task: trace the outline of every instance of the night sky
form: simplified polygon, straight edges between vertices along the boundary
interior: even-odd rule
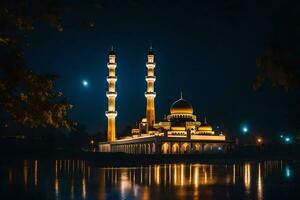
[[[289,131],[293,129],[293,125],[290,121],[290,114],[298,105],[293,93],[287,94],[282,88],[273,88],[268,84],[259,91],[253,91],[252,84],[257,73],[256,58],[263,53],[271,36],[275,36],[288,43],[299,44],[299,3],[286,1],[196,1],[126,1],[105,1],[99,9],[90,9],[84,6],[78,11],[67,15],[64,19],[65,25],[63,33],[42,25],[27,37],[31,45],[25,51],[29,66],[40,73],[48,73],[59,74],[61,78],[56,83],[56,87],[68,97],[74,108],[70,113],[70,118],[86,126],[89,133],[94,134],[98,131],[105,132],[107,121],[105,114],[107,107],[107,99],[105,95],[107,88],[106,78],[108,71],[106,64],[108,52],[113,44],[117,57],[117,89],[116,110],[118,111],[117,128],[120,131],[128,125],[133,126],[139,119],[145,115],[145,105],[146,101],[144,94],[146,87],[145,77],[146,73],[146,54],[151,43],[156,56],[156,76],[155,89],[157,94],[156,99],[156,119],[161,120],[164,114],[168,114],[171,104],[180,97],[180,91],[184,92],[183,97],[193,105],[195,113],[201,121],[205,115],[209,123],[220,126],[232,133],[238,132],[242,124],[248,124],[251,130],[257,132],[265,134],[276,134],[283,131]],[[95,27],[86,27],[82,25],[81,19],[95,22]],[[81,82],[86,79],[89,84],[86,88]]]

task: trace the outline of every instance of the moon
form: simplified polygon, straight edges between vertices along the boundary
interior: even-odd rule
[[[82,83],[83,86],[87,87],[88,85],[88,81],[87,80],[83,80]]]

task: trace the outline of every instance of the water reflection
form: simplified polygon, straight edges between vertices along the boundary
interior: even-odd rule
[[[263,186],[262,179],[261,168],[261,164],[259,161],[258,165],[258,169],[257,182],[257,192],[258,200],[262,200],[263,198]]]
[[[285,168],[285,176],[286,178],[290,178],[292,174],[290,167],[290,166],[287,165]]]
[[[234,185],[236,182],[236,166],[237,165],[233,164],[233,170],[232,181]]]
[[[34,162],[34,185],[37,186],[38,182],[38,162],[36,159]]]
[[[217,164],[173,164],[153,165],[133,167],[117,167],[101,168],[95,167],[84,161],[80,160],[58,160],[52,161],[26,160],[18,164],[8,165],[1,169],[1,180],[5,180],[2,176],[6,176],[6,182],[0,186],[0,200],[1,194],[12,195],[14,190],[21,186],[25,194],[26,190],[33,192],[32,188],[41,193],[45,192],[45,196],[51,196],[55,199],[154,199],[167,198],[180,199],[184,198],[191,199],[200,199],[198,198],[211,199],[221,198],[230,199],[230,195],[235,195],[234,191],[239,191],[240,198],[261,200],[265,198],[265,193],[264,183],[266,178],[278,174],[282,177],[289,179],[294,178],[293,165],[284,164],[282,161],[256,162],[252,163]],[[19,172],[19,167],[22,167],[21,174]],[[228,190],[228,188],[236,188],[233,190]],[[11,190],[4,190],[11,187]],[[227,195],[224,197],[225,191]]]
[[[251,167],[249,163],[246,163],[244,166],[244,177],[245,191],[247,195],[250,191],[251,177]]]
[[[23,172],[24,176],[24,186],[26,187],[27,186],[28,176],[28,168],[27,164],[28,166],[27,161],[26,159],[24,162]]]
[[[59,196],[58,197],[59,193],[59,182],[58,175],[57,162],[59,161],[55,161],[55,181],[54,182],[55,196],[57,200]]]
[[[83,176],[82,181],[82,198],[85,199],[86,199],[86,181],[85,176]]]

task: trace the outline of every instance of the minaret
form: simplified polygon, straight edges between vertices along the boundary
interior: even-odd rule
[[[108,55],[108,61],[107,66],[109,70],[109,73],[107,77],[108,86],[108,90],[106,93],[106,95],[108,99],[108,111],[105,113],[108,119],[107,134],[108,143],[109,142],[111,142],[116,140],[116,138],[115,119],[117,115],[117,111],[115,111],[115,100],[117,96],[116,87],[116,83],[117,79],[115,71],[117,66],[116,59],[116,55],[112,46],[112,49]]]
[[[147,69],[147,75],[145,78],[145,79],[147,83],[147,89],[145,93],[145,96],[147,100],[146,115],[147,121],[150,128],[153,127],[153,126],[155,122],[155,104],[154,100],[156,96],[156,94],[154,91],[154,83],[156,79],[155,75],[154,74],[155,63],[154,60],[154,54],[152,50],[152,46],[151,45],[148,53],[147,56],[147,61],[146,65]]]

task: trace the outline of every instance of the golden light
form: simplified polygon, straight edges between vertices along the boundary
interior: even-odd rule
[[[184,181],[185,173],[184,175],[185,168],[184,170],[185,165],[181,164],[180,167],[180,185],[183,186],[184,185]]]
[[[259,161],[258,166],[258,173],[257,178],[258,176],[257,183],[257,190],[258,200],[262,200],[263,198],[263,183],[262,179],[263,179],[261,171],[261,164]]]
[[[86,179],[84,175],[82,178],[82,196],[84,200],[86,197],[86,192],[87,194],[86,189]]]
[[[92,140],[89,142],[93,145],[95,141],[93,140]]]
[[[160,166],[159,165],[155,165],[154,168],[154,174],[155,182],[158,186],[160,183]]]
[[[244,192],[249,193],[251,181],[251,165],[249,163],[245,163],[244,166],[244,182],[246,190],[246,191]]]
[[[197,187],[199,186],[199,166],[195,166],[194,169],[194,186]]]
[[[263,139],[260,137],[258,138],[256,139],[258,140],[256,140],[258,144],[262,144],[263,143]]]

